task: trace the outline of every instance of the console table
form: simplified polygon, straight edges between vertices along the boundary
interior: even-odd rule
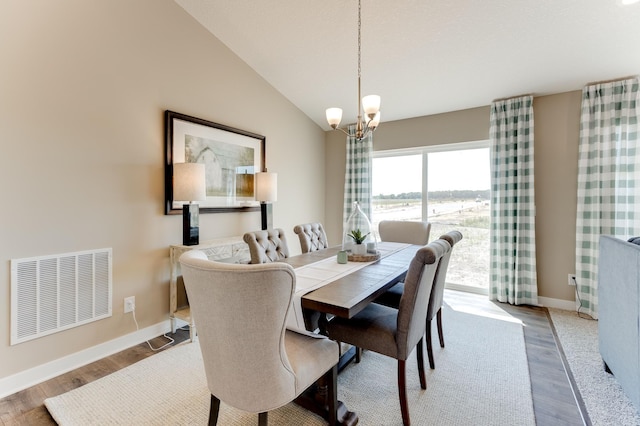
[[[190,250],[200,250],[204,252],[209,259],[229,263],[249,263],[250,257],[248,245],[244,242],[241,236],[215,239],[206,241],[198,245],[170,245],[170,308],[169,313],[171,321],[172,334],[176,332],[176,320],[180,320],[186,322],[190,325],[190,340],[193,341],[195,334],[195,325],[191,315],[189,305],[178,307],[178,277],[180,274],[180,268],[179,259],[182,254]]]

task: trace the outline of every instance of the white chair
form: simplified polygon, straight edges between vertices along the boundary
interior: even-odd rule
[[[299,237],[302,253],[307,253],[328,248],[328,240],[323,225],[320,223],[305,223],[307,224],[296,225],[293,230]]]
[[[426,245],[429,239],[431,224],[425,221],[411,221],[389,220],[384,220],[379,223],[379,233],[381,241],[398,242],[411,244]]]
[[[282,229],[277,228],[266,230],[248,232],[244,234],[243,239],[248,245],[251,259],[250,263],[255,264],[268,263],[289,257],[289,251],[285,234]]]
[[[202,251],[193,250],[181,255],[180,262],[192,314],[197,322],[199,338],[211,401],[209,424],[216,425],[221,401],[238,409],[259,414],[259,425],[267,425],[267,413],[292,401],[321,378],[327,386],[327,403],[330,425],[336,424],[337,391],[337,366],[339,351],[337,343],[317,334],[286,330],[286,324],[295,288],[295,273],[290,265],[280,262],[256,265],[226,264],[208,260]]]

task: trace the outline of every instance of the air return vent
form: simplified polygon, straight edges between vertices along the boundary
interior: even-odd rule
[[[23,342],[111,316],[112,312],[112,250],[103,249],[38,257],[11,260],[11,345]]]

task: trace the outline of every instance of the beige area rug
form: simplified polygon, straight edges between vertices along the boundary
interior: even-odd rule
[[[493,318],[457,311],[455,306],[445,305],[443,319],[446,348],[434,347],[436,370],[427,370],[427,391],[420,390],[414,351],[407,369],[407,388],[412,425],[535,425],[522,326],[499,315]],[[207,425],[210,396],[206,385],[198,341],[162,352],[96,381],[56,397],[47,399],[45,405],[55,420],[62,425]],[[361,425],[402,425],[398,399],[395,360],[366,351],[360,364],[350,364],[338,377],[339,397],[349,409],[358,413]],[[270,424],[306,426],[327,424],[321,419],[292,403],[269,413]],[[219,425],[257,425],[257,415],[248,414],[222,404]]]
[[[604,371],[603,362],[599,352],[598,331],[598,321],[581,317],[576,312],[550,308],[549,312],[557,335],[591,422],[595,426],[635,426],[640,425],[640,415],[613,376]]]

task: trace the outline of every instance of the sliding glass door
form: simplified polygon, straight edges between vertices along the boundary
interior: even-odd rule
[[[487,294],[489,279],[490,180],[489,142],[480,142],[430,147],[417,150],[382,151],[374,152],[372,192],[373,196],[372,223],[375,230],[380,220],[427,220],[432,224],[430,241],[453,229],[463,232],[463,239],[453,251],[447,276],[447,287]]]

